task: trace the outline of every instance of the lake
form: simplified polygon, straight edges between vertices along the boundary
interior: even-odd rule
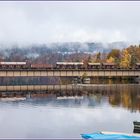
[[[90,133],[98,131],[113,131],[118,132],[133,133],[133,121],[140,121],[140,84],[123,84],[119,85],[108,85],[84,86],[87,88],[80,90],[66,91],[50,91],[47,93],[37,93],[31,92],[22,94],[14,93],[12,97],[4,97],[6,96],[0,98],[0,137],[3,138],[80,138],[80,134],[85,133]]]

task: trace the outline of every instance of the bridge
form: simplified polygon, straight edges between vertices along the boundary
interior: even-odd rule
[[[101,91],[101,90],[105,92],[106,90],[106,92],[115,91],[116,89],[119,90],[123,91],[124,90],[128,89],[128,91],[131,91],[131,89],[137,89],[138,92],[140,90],[140,86],[135,84],[69,84],[67,85],[5,85],[1,86],[0,84],[0,92],[22,92],[20,91],[24,92],[29,91],[35,93],[36,90],[36,92],[47,91],[45,92],[50,91],[48,92],[53,91],[64,91],[68,92],[73,91],[90,91],[95,92],[99,90]]]
[[[98,70],[81,69],[53,69],[49,70],[39,69],[18,69],[20,70],[13,69],[9,70],[5,69],[7,70],[0,70],[0,77],[50,77],[48,76],[55,77],[80,77],[84,75],[86,75],[88,77],[123,77],[139,77],[140,75],[140,70],[126,69],[122,69],[124,70],[119,69],[105,70],[106,69]]]

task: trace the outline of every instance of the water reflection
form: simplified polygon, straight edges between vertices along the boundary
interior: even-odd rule
[[[0,77],[0,85],[44,85],[48,84],[46,85],[52,84],[50,85],[63,84],[72,84],[73,82],[74,77],[60,77],[62,78],[58,77],[51,76],[47,77],[39,77],[35,76],[37,77]],[[95,77],[90,79],[91,84],[125,84],[134,83],[138,83],[140,82],[137,78],[131,77],[119,77],[115,78],[115,77],[110,79],[110,78],[99,77],[95,78]]]
[[[36,104],[51,104],[55,105],[68,107],[69,106],[82,106],[86,104],[89,107],[91,107],[103,104],[103,103],[107,103],[111,105],[112,106],[116,106],[128,109],[131,111],[140,111],[140,86],[136,84],[119,85],[118,84],[114,85],[100,85],[88,86],[82,87],[82,91],[80,86],[79,90],[77,87],[75,90],[64,90],[46,91],[40,92],[42,91],[36,92],[12,92],[0,93],[0,101],[15,101],[16,103],[20,101],[27,103]]]
[[[133,133],[133,121],[135,120],[140,121],[140,89],[139,85],[133,85],[123,85],[101,86],[86,87],[85,90],[63,91],[50,91],[46,93],[37,93],[32,92],[28,93],[5,93],[1,94],[0,103],[0,137],[33,138],[55,138],[59,137],[70,138],[76,138],[80,137],[80,133],[89,133],[95,131],[117,131]],[[13,96],[15,100],[8,100],[13,98]]]

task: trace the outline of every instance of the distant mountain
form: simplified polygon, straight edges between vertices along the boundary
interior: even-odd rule
[[[97,43],[93,42],[87,42],[83,43],[75,42],[68,42],[66,43],[58,43],[60,44],[54,43],[50,44],[49,47],[53,49],[52,50],[63,53],[73,53],[77,52],[84,53],[91,53],[104,52],[108,52],[112,49],[121,49],[125,48],[129,46],[129,44],[125,42],[119,42],[105,43],[95,42]]]
[[[17,48],[23,50],[23,49],[25,50],[29,50],[27,49],[32,50],[30,49],[34,48],[34,50],[41,53],[42,51],[42,53],[47,50],[48,51],[61,52],[65,53],[63,52],[90,52],[92,53],[97,52],[101,51],[99,52],[109,51],[114,48],[118,49],[122,49],[128,47],[129,43],[125,42],[115,42],[109,43],[93,42],[86,42],[82,43],[78,42],[66,42],[62,43],[52,43],[40,44],[24,45],[25,46],[15,44],[10,46],[11,45],[6,45],[1,43],[0,45],[0,49],[4,50],[9,49]]]
[[[81,56],[80,54],[94,54],[98,52],[104,53],[108,53],[112,49],[121,49],[125,48],[129,46],[129,44],[125,42],[114,42],[110,43],[92,42],[87,42],[83,43],[77,42],[65,42],[63,43],[55,43],[37,44],[28,45],[24,46],[15,44],[10,46],[8,45],[9,46],[2,44],[0,46],[0,60],[9,61],[24,61],[29,59],[29,60],[37,62],[44,62],[54,63],[59,60],[59,61],[63,61],[65,58],[69,59],[66,57],[76,53],[79,53],[79,57]]]

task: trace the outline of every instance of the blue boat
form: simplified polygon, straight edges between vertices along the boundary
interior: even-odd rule
[[[114,139],[128,139],[126,140],[130,139],[134,139],[133,140],[135,139],[140,140],[140,135],[132,134],[119,133],[113,132],[95,132],[97,133],[85,134],[81,134],[81,136],[84,140],[88,140],[101,139],[109,140]]]

